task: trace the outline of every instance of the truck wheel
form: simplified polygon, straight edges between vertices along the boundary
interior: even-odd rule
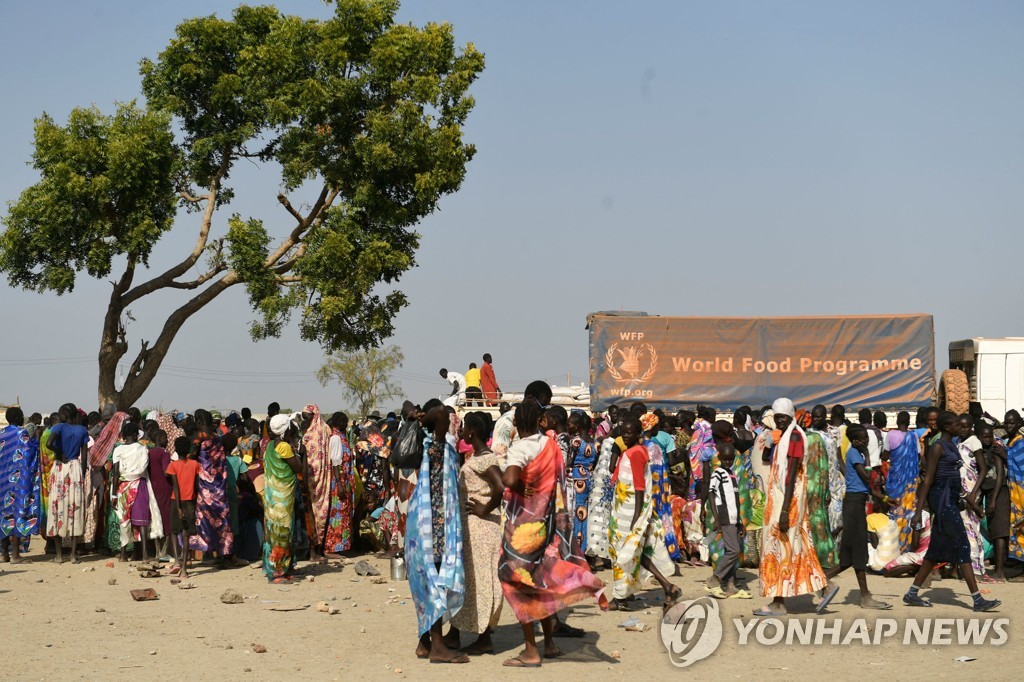
[[[959,415],[967,412],[969,407],[970,399],[969,383],[966,374],[960,370],[950,369],[942,372],[939,389],[939,407]]]

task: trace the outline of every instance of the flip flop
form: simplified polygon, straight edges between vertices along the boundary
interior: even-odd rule
[[[816,613],[821,614],[836,596],[840,589],[837,584],[826,591],[820,603],[816,607]]]
[[[753,599],[752,595],[745,589],[738,589],[736,592],[728,596],[728,598],[733,599]]]
[[[270,584],[291,584],[294,582],[292,578],[280,577],[272,580]]]
[[[517,656],[513,658],[505,660],[502,665],[505,667],[526,668],[540,668],[542,664],[539,662],[527,662],[522,660],[520,656]]]
[[[766,606],[753,611],[753,616],[764,617],[782,617],[788,615],[788,613],[784,611],[778,612]]]
[[[560,649],[557,649],[552,652],[545,651],[542,658],[549,659],[555,659],[566,655],[566,652]]]
[[[469,663],[470,659],[466,654],[456,653],[456,655],[449,659],[438,659],[440,660],[431,659],[429,663],[436,664],[462,664]]]

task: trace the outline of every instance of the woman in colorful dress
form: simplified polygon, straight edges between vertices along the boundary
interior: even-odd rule
[[[472,454],[464,463],[459,474],[460,497],[463,502],[463,538],[466,593],[463,606],[452,618],[452,629],[446,638],[457,641],[460,630],[479,634],[478,640],[462,650],[467,654],[476,655],[494,652],[491,636],[499,621],[504,599],[497,571],[501,542],[501,522],[499,509],[504,491],[498,457],[486,446],[487,424],[479,413],[469,413],[464,419],[461,436],[472,448]]]
[[[806,439],[803,429],[796,425],[794,404],[789,399],[781,398],[774,402],[772,407],[775,426],[779,432],[772,452],[762,537],[761,560],[759,570],[762,596],[771,600],[767,605],[755,611],[755,616],[768,617],[786,614],[784,599],[820,591],[826,586],[826,580],[813,545],[807,508],[806,471]]]
[[[268,429],[270,436],[264,456],[265,475],[264,500],[264,527],[263,570],[269,581],[275,584],[291,583],[294,560],[292,550],[293,531],[295,523],[295,503],[297,488],[297,474],[302,468],[302,464],[295,455],[294,450],[298,442],[298,430],[287,415],[278,414],[268,420]]]
[[[342,412],[334,412],[328,421],[331,432],[329,443],[330,462],[332,470],[329,517],[324,545],[325,555],[329,558],[337,558],[340,553],[349,551],[352,546],[352,525],[354,509],[354,456],[345,434],[348,424],[348,417]]]
[[[515,411],[514,422],[520,439],[511,445],[506,455],[504,476],[506,517],[498,573],[504,595],[522,627],[525,647],[522,652],[502,664],[508,667],[540,667],[542,658],[536,644],[534,623],[541,622],[544,639],[544,659],[563,655],[553,640],[557,612],[582,600],[597,597],[600,608],[607,609],[604,585],[589,569],[583,556],[573,552],[571,526],[564,497],[565,468],[560,449],[555,441],[542,434],[540,428],[542,409],[538,400],[528,395]]]
[[[428,403],[423,423],[428,432],[416,488],[409,506],[408,521],[414,530],[407,533],[405,550],[410,589],[417,616],[419,641],[416,650],[417,658],[429,658],[432,663],[468,663],[469,657],[449,648],[442,634],[442,623],[456,615],[463,606],[466,588],[463,555],[462,520],[458,481],[459,458],[456,449],[456,439],[449,434],[450,416],[444,406]]]
[[[219,436],[215,435],[211,415],[207,410],[197,410],[194,417],[198,430],[193,444],[199,449],[198,461],[200,465],[196,495],[196,535],[190,538],[190,548],[205,552],[217,553],[222,566],[233,565],[234,535],[230,526],[230,510],[227,497],[228,466],[224,449]]]
[[[55,460],[50,477],[50,494],[47,518],[47,536],[53,538],[56,554],[55,563],[63,563],[62,545],[65,538],[69,538],[72,563],[79,563],[77,552],[78,538],[85,532],[85,470],[89,457],[88,430],[77,422],[76,407],[71,403],[61,406],[58,415],[59,423],[52,427],[46,446],[54,452]]]
[[[570,465],[568,473],[568,488],[571,492],[573,523],[573,542],[578,544],[580,554],[587,554],[589,540],[588,529],[589,501],[593,475],[597,457],[595,446],[590,437],[591,419],[583,412],[573,412],[569,417],[567,423],[570,451]]]
[[[622,425],[622,439],[627,448],[618,461],[615,475],[616,483],[611,521],[609,526],[611,559],[613,564],[613,599],[609,606],[613,610],[626,610],[626,600],[640,589],[645,581],[648,573],[655,578],[664,591],[664,605],[669,606],[680,599],[681,593],[663,574],[675,572],[665,541],[665,530],[655,508],[648,449],[640,443],[643,430],[640,420],[631,416]]]
[[[587,518],[588,538],[586,554],[593,568],[597,569],[610,566],[610,560],[608,536],[608,526],[610,519],[614,488],[612,481],[612,466],[613,452],[616,447],[615,440],[618,435],[617,426],[600,442],[599,455],[594,466],[590,492],[588,500]]]
[[[807,514],[811,539],[821,568],[827,570],[838,565],[837,547],[830,528],[829,513],[830,504],[829,469],[829,461],[826,442],[824,436],[815,430],[809,428],[805,433],[806,449],[804,459]]]
[[[39,531],[41,477],[38,440],[30,436],[24,425],[24,414],[20,407],[9,407],[5,415],[8,425],[0,431],[0,537],[3,543],[3,562],[21,563],[21,551],[27,551],[30,537]]]
[[[323,561],[322,556],[325,546],[331,495],[332,468],[330,458],[329,447],[332,431],[322,417],[317,404],[307,404],[303,410],[303,419],[308,424],[302,439],[305,454],[305,466],[304,481],[308,489],[308,498],[310,502],[310,513],[312,517],[312,536],[310,540],[311,562]]]
[[[127,561],[127,550],[134,540],[141,544],[142,560],[148,561],[147,539],[156,539],[164,537],[163,526],[157,499],[149,480],[149,449],[138,441],[138,426],[130,421],[123,424],[121,436],[122,443],[115,448],[112,457],[113,468],[111,478],[117,482],[116,495],[111,504],[117,515],[120,547],[120,561]]]
[[[919,591],[937,563],[946,562],[957,566],[972,597],[974,612],[992,611],[1002,604],[999,600],[987,600],[981,595],[971,564],[970,546],[958,505],[962,491],[961,473],[962,459],[954,442],[959,433],[956,414],[942,411],[934,424],[940,438],[930,444],[926,452],[926,469],[912,522],[914,528],[922,528],[922,511],[926,501],[932,513],[932,530],[927,551],[912,585],[903,598],[904,605],[930,607],[932,602],[920,596]]]
[[[1017,561],[1024,561],[1024,435],[1021,431],[1024,421],[1017,410],[1011,410],[1004,416],[1004,427],[1006,434],[1007,483],[1010,502],[1008,556]]]
[[[981,444],[973,432],[973,418],[968,415],[961,415],[956,422],[959,435],[957,447],[962,463],[960,470],[964,509],[960,511],[970,547],[972,569],[976,577],[992,583],[992,579],[985,576],[984,565],[984,552],[981,531],[981,519],[985,517],[984,511],[978,503],[977,499],[981,489],[982,476],[987,472],[987,466],[981,453]]]

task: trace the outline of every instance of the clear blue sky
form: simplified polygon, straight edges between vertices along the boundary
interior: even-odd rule
[[[395,338],[408,358],[400,374],[407,395],[418,402],[446,390],[437,368],[460,369],[490,351],[503,388],[520,388],[531,378],[579,381],[587,372],[586,313],[626,307],[666,315],[775,315],[927,312],[935,315],[938,359],[953,337],[1024,335],[1019,306],[1024,287],[1020,271],[1024,183],[1024,5],[1019,2],[650,2],[646,3],[429,1],[405,3],[402,22],[450,21],[461,43],[472,41],[486,54],[487,68],[473,90],[478,102],[465,134],[479,148],[462,189],[423,223],[419,266],[402,280],[411,304],[398,318]],[[29,160],[33,118],[46,111],[61,121],[73,106],[94,104],[109,112],[114,101],[139,97],[138,60],[156,56],[184,17],[231,11],[229,2],[62,2],[0,2],[0,84],[5,95],[0,115],[0,197],[9,202],[35,180]],[[245,403],[258,411],[273,399],[296,408],[312,400],[327,408],[342,406],[338,388],[322,389],[311,376],[323,357],[317,346],[301,342],[293,328],[280,340],[253,344],[243,291],[231,291],[188,322],[142,405],[239,407]],[[109,284],[82,278],[74,294],[59,298],[1,288],[5,327],[0,339],[0,404],[19,395],[27,409],[45,411],[66,400],[95,405],[95,357]],[[273,197],[278,178],[252,173],[232,209],[286,223]],[[178,259],[194,240],[194,218],[185,215],[155,251],[154,268]],[[134,343],[154,336],[175,296],[171,293],[135,310]],[[323,17],[329,8],[311,0],[277,3],[287,13]],[[214,370],[191,379],[187,367]]]

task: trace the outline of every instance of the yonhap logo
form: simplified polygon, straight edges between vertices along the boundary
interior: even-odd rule
[[[662,641],[668,651],[670,660],[676,667],[687,667],[706,658],[715,652],[721,643],[723,635],[723,626],[719,607],[716,600],[706,597],[680,602],[669,609],[662,619],[660,632]]]

